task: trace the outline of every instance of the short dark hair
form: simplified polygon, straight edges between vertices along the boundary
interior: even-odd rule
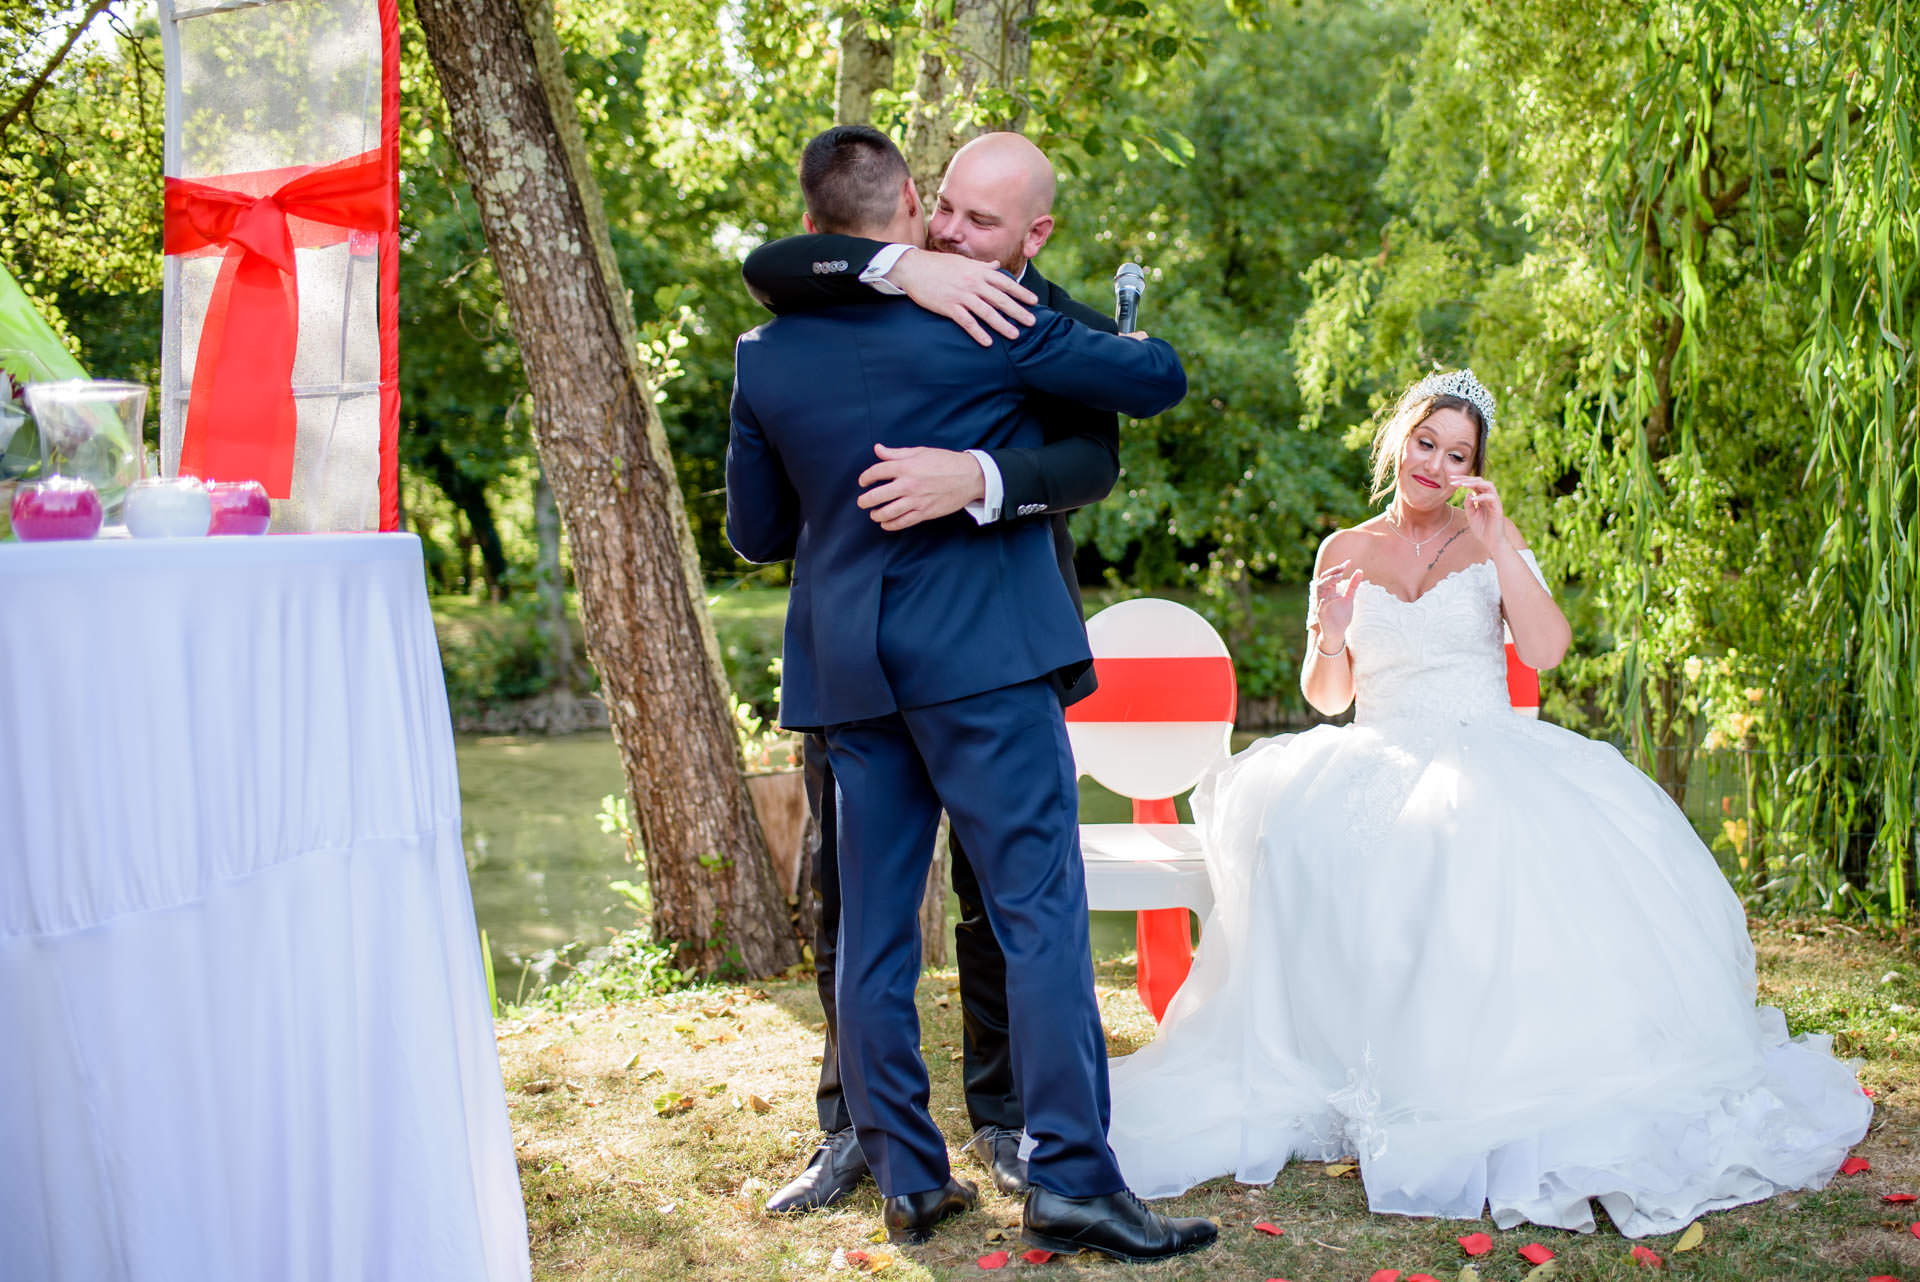
[[[891,221],[896,211],[899,183],[911,173],[898,147],[883,133],[867,125],[839,125],[822,132],[805,146],[799,164],[799,179],[807,210],[821,232],[849,233],[874,230]]]

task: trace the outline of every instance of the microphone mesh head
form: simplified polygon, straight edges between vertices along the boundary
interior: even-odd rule
[[[1115,272],[1114,283],[1116,290],[1130,288],[1136,292],[1144,289],[1144,274],[1139,264],[1124,261]]]

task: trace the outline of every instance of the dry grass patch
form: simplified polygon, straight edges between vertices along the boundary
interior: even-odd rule
[[[1033,1266],[1019,1260],[1019,1205],[984,1186],[980,1208],[947,1224],[927,1246],[903,1250],[874,1242],[880,1199],[871,1188],[831,1212],[773,1220],[759,1209],[770,1192],[799,1168],[818,1137],[813,1097],[820,1047],[820,1009],[810,980],[708,988],[657,998],[502,1020],[499,1041],[539,1279],[631,1279],[635,1282],[734,1282],[749,1279],[855,1279],[875,1270],[888,1279],[1135,1277],[1152,1282],[1222,1279],[1364,1282],[1381,1268],[1456,1282],[1469,1262],[1456,1237],[1479,1230],[1492,1235],[1495,1249],[1472,1262],[1479,1282],[1651,1278],[1612,1229],[1586,1236],[1523,1227],[1503,1234],[1486,1222],[1422,1221],[1368,1214],[1359,1180],[1298,1163],[1262,1189],[1215,1180],[1164,1208],[1220,1221],[1222,1242],[1210,1252],[1157,1265],[1129,1267],[1082,1255]],[[1674,1236],[1645,1243],[1665,1258],[1664,1275],[1735,1282],[1894,1277],[1920,1282],[1920,1242],[1908,1230],[1920,1206],[1884,1204],[1881,1194],[1920,1191],[1920,971],[1910,938],[1818,922],[1755,923],[1763,1000],[1783,1007],[1793,1028],[1830,1031],[1865,1061],[1861,1078],[1879,1099],[1873,1130],[1858,1150],[1873,1170],[1836,1179],[1830,1188],[1705,1217],[1700,1247],[1676,1253]],[[959,1084],[960,1011],[951,971],[924,977],[919,1000],[936,1116],[955,1151],[969,1135]],[[1123,1054],[1150,1038],[1153,1026],[1134,994],[1130,963],[1099,966],[1100,1001],[1112,1051]],[[1536,1271],[1517,1251],[1536,1241],[1557,1253],[1547,1272]],[[975,1260],[996,1249],[1014,1252],[1010,1267],[988,1275]],[[1252,1229],[1263,1220],[1284,1229],[1278,1238]],[[966,1158],[955,1161],[961,1174],[981,1176]]]

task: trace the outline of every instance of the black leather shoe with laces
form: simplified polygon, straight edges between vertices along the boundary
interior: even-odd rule
[[[1023,1132],[996,1126],[986,1126],[977,1131],[962,1148],[962,1153],[971,1153],[987,1170],[994,1185],[1000,1192],[1009,1196],[1022,1196],[1028,1191],[1027,1162],[1019,1156]]]
[[[977,1200],[977,1189],[970,1182],[950,1176],[944,1187],[903,1195],[887,1197],[884,1202],[884,1221],[889,1242],[918,1244],[928,1241],[935,1225],[944,1219],[972,1208]]]
[[[1151,1210],[1129,1191],[1087,1198],[1071,1198],[1035,1185],[1028,1191],[1023,1220],[1023,1240],[1036,1247],[1061,1254],[1090,1250],[1128,1262],[1145,1263],[1203,1249],[1215,1240],[1219,1229],[1213,1221],[1201,1218],[1172,1219]]]
[[[869,1168],[852,1127],[827,1134],[814,1152],[805,1170],[767,1201],[766,1210],[771,1213],[812,1211],[830,1206],[850,1194],[868,1177]]]

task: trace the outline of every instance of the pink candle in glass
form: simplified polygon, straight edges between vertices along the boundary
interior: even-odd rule
[[[270,503],[263,485],[255,480],[234,482],[209,482],[207,487],[212,509],[211,522],[208,533],[212,535],[256,535],[266,532],[271,519]]]
[[[98,532],[103,520],[103,508],[95,487],[82,479],[54,476],[38,482],[23,484],[16,489],[10,505],[10,518],[15,536],[24,541],[78,540],[92,539]]]

